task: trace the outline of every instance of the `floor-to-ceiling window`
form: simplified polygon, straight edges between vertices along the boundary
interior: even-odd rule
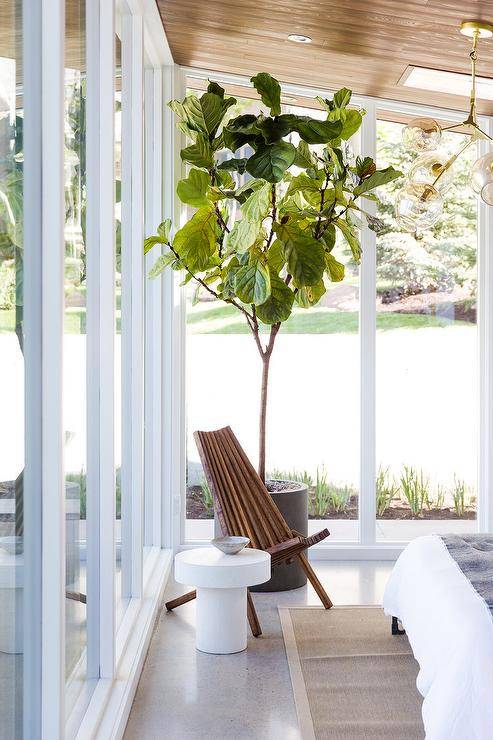
[[[478,408],[477,253],[477,202],[469,183],[469,171],[478,155],[476,145],[471,145],[443,177],[444,213],[434,228],[414,234],[399,228],[394,215],[394,200],[401,183],[396,182],[383,191],[377,214],[386,224],[377,239],[377,343],[376,354],[377,540],[401,541],[432,531],[476,531],[478,449]],[[377,122],[377,160],[381,168],[390,165],[407,172],[417,159],[402,143],[402,132],[406,121],[396,122],[388,115]],[[445,132],[440,147],[444,161],[468,141],[465,134]]]
[[[308,484],[311,519],[328,519],[332,537],[323,546],[339,542],[385,545],[405,542],[417,535],[433,531],[471,532],[477,529],[479,499],[477,474],[480,444],[479,341],[477,306],[480,278],[478,271],[479,208],[469,183],[469,171],[478,154],[476,145],[471,145],[447,174],[444,215],[432,229],[415,235],[402,230],[395,219],[394,201],[402,180],[380,189],[381,205],[365,205],[382,222],[379,234],[363,233],[364,264],[359,269],[340,245],[338,258],[345,263],[345,281],[330,285],[315,309],[296,308],[280,332],[271,365],[268,428],[268,475],[302,480]],[[205,540],[212,534],[213,502],[193,440],[193,431],[231,424],[254,462],[256,457],[260,367],[255,346],[239,314],[189,283],[186,287],[186,422],[187,426],[186,539]],[[411,114],[390,105],[377,106],[369,100],[361,139],[350,142],[356,154],[375,154],[379,168],[391,165],[407,173],[414,159],[401,143],[402,130]],[[304,388],[304,402],[295,410],[285,402],[290,393],[289,366],[296,356],[311,380]],[[446,159],[468,141],[465,133],[444,133],[439,156]],[[244,97],[230,115],[258,110],[259,103]],[[189,87],[200,95],[204,81],[189,78]],[[325,406],[327,382],[335,391]],[[284,110],[298,110],[283,97]],[[360,416],[365,422],[360,450]],[[361,512],[361,495],[368,504]],[[360,288],[364,279],[364,301]]]
[[[0,738],[22,737],[23,696],[22,687],[24,640],[24,591],[23,586],[24,554],[24,503],[30,500],[24,496],[25,436],[24,409],[24,318],[23,165],[23,127],[24,121],[22,63],[22,3],[18,0],[1,3],[2,32],[0,39],[0,395],[3,421],[0,425],[0,713]]]
[[[172,65],[157,8],[138,1],[126,6],[118,2],[0,0],[0,405],[3,411],[0,435],[0,739],[49,740],[62,737],[93,736],[101,720],[109,724],[108,736],[123,734],[122,717],[110,713],[118,703],[110,700],[124,661],[138,679],[138,656],[150,632],[171,552],[162,553],[161,520],[154,524],[143,575],[143,447],[143,318],[142,314],[144,202],[142,170],[142,140],[144,48],[150,47],[146,67],[162,82],[161,66]],[[115,605],[114,591],[121,593],[117,573],[120,569],[120,473],[124,423],[133,453],[127,485],[127,585],[124,602]],[[125,183],[126,233],[127,349],[121,349],[122,231],[122,168],[133,175]],[[164,163],[157,161],[151,182],[158,192],[152,212],[152,229],[163,219],[161,193]],[[160,148],[162,108],[149,128],[149,148]],[[126,38],[127,99],[122,101],[122,37]],[[151,481],[148,494],[158,515],[161,492]],[[125,402],[121,378],[125,376],[131,402]],[[162,352],[160,335],[154,337],[156,356]],[[156,366],[153,386],[159,390],[160,366]],[[121,620],[122,605],[132,600],[132,607]],[[122,124],[122,104],[127,111],[126,123]]]
[[[309,515],[311,520],[330,519],[333,538],[345,541],[358,540],[359,458],[359,314],[359,270],[344,239],[338,237],[333,256],[345,266],[345,281],[338,283],[325,282],[326,291],[315,307],[308,309],[296,304],[290,318],[282,327],[274,349],[270,372],[267,435],[267,477],[304,481],[309,487]],[[260,395],[261,363],[254,340],[244,319],[234,308],[214,300],[206,290],[197,288],[193,281],[187,285],[187,450],[186,536],[190,539],[208,538],[212,531],[212,497],[204,476],[193,438],[193,431],[231,425],[252,460],[256,459],[258,443],[258,422]],[[260,112],[261,102],[244,97],[227,112],[229,116]],[[283,112],[325,118],[322,109],[297,106],[283,98]],[[303,403],[290,403],[294,393],[299,393],[300,371],[311,380],[303,383]],[[354,156],[360,147],[359,137],[353,137],[348,146],[348,157]],[[240,186],[249,175],[235,175]],[[292,134],[293,142],[298,143],[298,134]],[[232,209],[231,222],[238,215]],[[305,99],[306,106],[315,102]],[[263,338],[269,328],[264,327]]]

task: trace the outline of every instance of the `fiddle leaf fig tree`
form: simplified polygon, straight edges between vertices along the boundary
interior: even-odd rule
[[[177,194],[181,201],[195,210],[184,226],[173,234],[169,219],[161,224],[156,235],[149,236],[143,245],[146,253],[158,243],[162,251],[150,273],[153,278],[167,268],[185,272],[185,281],[194,280],[198,287],[235,308],[245,318],[261,358],[262,370],[259,430],[259,475],[265,477],[266,420],[269,366],[277,335],[296,307],[307,310],[318,303],[332,282],[344,280],[344,266],[334,255],[337,233],[348,244],[355,262],[360,261],[359,214],[366,218],[370,229],[378,230],[380,223],[360,206],[361,197],[376,199],[372,191],[400,176],[400,172],[390,167],[378,170],[371,157],[350,157],[347,141],[362,125],[362,112],[350,107],[351,91],[343,87],[330,99],[317,98],[326,113],[325,120],[281,111],[281,89],[278,81],[266,73],[259,73],[251,80],[267,110],[258,114],[246,114],[231,118],[230,108],[237,102],[212,81],[200,98],[190,93],[184,100],[169,103],[190,142],[181,152],[181,159],[189,166],[188,175],[178,183]],[[268,327],[267,340],[263,341],[262,324]]]

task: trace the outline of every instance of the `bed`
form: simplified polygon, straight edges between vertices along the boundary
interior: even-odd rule
[[[424,698],[422,712],[427,740],[493,740],[493,539],[492,535],[444,536],[431,535],[417,538],[408,545],[397,561],[386,588],[383,606],[387,615],[398,617],[406,631],[415,657],[420,667],[417,682],[418,689]]]

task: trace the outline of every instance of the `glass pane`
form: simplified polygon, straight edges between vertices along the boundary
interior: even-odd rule
[[[0,713],[0,737],[8,739],[22,737],[23,609],[23,549],[24,393],[23,259],[22,227],[23,223],[23,89],[21,53],[22,45],[22,1],[6,0],[2,5],[2,32],[0,36],[0,358],[0,405],[3,421],[0,427],[0,682],[1,690]]]
[[[116,321],[115,330],[115,450],[116,518],[115,527],[117,584],[116,582],[117,604],[121,607],[121,549],[122,545],[121,528],[121,471],[122,449],[122,370],[121,359],[122,355],[121,334],[121,245],[122,229],[121,222],[122,218],[121,209],[122,139],[122,105],[121,42],[117,35],[115,41],[115,64],[116,68],[115,83],[115,227],[115,263],[116,267],[115,276]],[[116,611],[121,617],[121,609]]]
[[[378,214],[389,227],[377,239],[377,530],[377,540],[403,541],[430,532],[466,532],[476,530],[478,397],[477,378],[478,335],[476,319],[477,282],[477,204],[469,183],[469,171],[478,154],[473,144],[454,164],[452,184],[444,196],[445,209],[442,217],[433,228],[416,235],[397,229],[394,217],[394,199],[399,183],[386,188],[381,195],[383,202]],[[379,119],[377,128],[379,168],[392,165],[407,173],[415,157],[400,144],[403,124]],[[464,134],[444,133],[441,149],[449,157],[466,141]]]
[[[359,273],[346,245],[338,242],[333,255],[346,265],[346,279],[340,283],[326,283],[327,291],[316,306],[309,309],[296,307],[277,337],[270,368],[267,431],[267,477],[300,480],[309,487],[309,532],[321,529],[320,519],[330,519],[331,540],[354,540],[358,539],[359,439]],[[187,502],[186,539],[205,539],[213,535],[212,501],[193,438],[193,432],[231,425],[255,466],[257,460],[261,369],[261,362],[254,340],[244,319],[235,309],[215,300],[204,290],[197,292],[191,281],[187,289]],[[259,102],[240,98],[237,105],[229,111],[231,116],[259,112]],[[283,104],[283,113],[307,114],[307,108]],[[309,109],[308,114],[314,117],[326,118],[321,110]],[[243,175],[237,181],[242,185],[248,175]],[[233,209],[230,214],[232,222],[237,214]],[[356,150],[358,142],[353,140],[350,145]]]
[[[65,213],[65,297],[64,348],[64,405],[66,524],[66,676],[67,684],[66,709],[69,713],[86,676],[86,583],[85,560],[86,528],[86,472],[87,468],[86,435],[86,257],[85,238],[86,184],[86,137],[85,122],[86,98],[85,1],[79,0],[67,6],[65,40]]]

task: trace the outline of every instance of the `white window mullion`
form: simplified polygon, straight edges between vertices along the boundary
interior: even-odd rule
[[[146,256],[144,281],[145,291],[145,439],[144,447],[145,453],[145,545],[161,547],[161,463],[162,451],[161,404],[162,314],[161,310],[162,296],[162,283],[160,279],[148,280],[147,275],[158,254],[159,250],[155,249]],[[145,229],[147,234],[154,233],[162,218],[162,72],[160,68],[150,68],[145,70]]]
[[[479,461],[478,482],[478,529],[482,532],[491,532],[493,525],[493,392],[492,384],[493,380],[493,256],[492,252],[493,232],[493,209],[481,202],[478,208],[478,286],[477,309],[479,336]],[[481,128],[493,137],[493,118],[483,116],[480,122]],[[478,157],[488,153],[491,145],[486,141],[480,141],[478,147]]]
[[[144,328],[143,318],[144,296],[143,250],[144,228],[144,167],[143,90],[144,79],[143,64],[143,17],[135,14],[132,18],[132,78],[131,87],[132,135],[131,147],[132,157],[132,288],[132,343],[131,347],[132,357],[132,562],[132,597],[142,597],[143,567],[143,519],[144,497]]]
[[[42,254],[41,277],[41,319],[42,323],[41,368],[42,411],[41,430],[42,472],[41,478],[43,510],[42,515],[42,703],[41,734],[46,740],[63,736],[65,721],[64,703],[65,685],[65,512],[63,446],[63,399],[62,386],[63,376],[64,255],[64,71],[65,0],[43,0],[41,20],[41,88],[42,92],[41,115],[42,218],[41,231]]]
[[[186,432],[185,409],[185,308],[184,291],[179,285],[181,279],[176,272],[166,271],[163,275],[163,426],[164,433],[163,446],[163,545],[169,547],[177,547],[184,540],[185,512]],[[179,153],[184,144],[184,135],[174,124],[172,112],[166,106],[164,116],[164,211],[165,217],[171,218],[175,231],[179,228],[185,213],[175,193],[178,180],[183,176],[184,168]],[[164,88],[165,100],[177,99],[182,100],[186,92],[186,78],[183,69],[176,65],[171,65],[164,70]]]
[[[42,216],[41,144],[41,22],[42,8],[40,2],[31,7],[29,0],[23,0],[23,85],[24,125],[23,129],[24,161],[23,175],[24,219],[23,227],[24,245],[23,277],[24,329],[25,437],[25,464],[23,485],[24,561],[24,594],[30,594],[30,609],[24,609],[23,700],[23,737],[27,740],[38,740],[41,736],[41,687],[40,683],[42,654],[41,645],[42,583],[41,555],[42,551],[41,523],[42,519],[42,429],[41,425],[42,411],[42,342],[41,304],[42,244],[41,238]]]
[[[113,678],[115,670],[115,476],[114,421],[115,249],[114,185],[114,117],[115,37],[113,4],[100,0],[87,0],[87,296],[87,531],[87,582],[88,678]]]
[[[122,20],[122,266],[122,488],[122,598],[141,597],[142,587],[143,499],[143,253],[142,247],[144,230],[143,223],[143,17],[124,14]]]
[[[376,404],[375,400],[376,388],[376,235],[365,223],[361,230],[362,253],[360,276],[360,312],[359,316],[360,346],[360,493],[359,501],[360,543],[364,545],[373,545],[375,540],[376,505],[375,496],[376,460]],[[376,111],[375,102],[365,101],[366,114],[363,118],[361,133],[361,148],[365,155],[376,159]],[[370,214],[375,214],[375,204],[371,201],[365,202],[365,208]]]

